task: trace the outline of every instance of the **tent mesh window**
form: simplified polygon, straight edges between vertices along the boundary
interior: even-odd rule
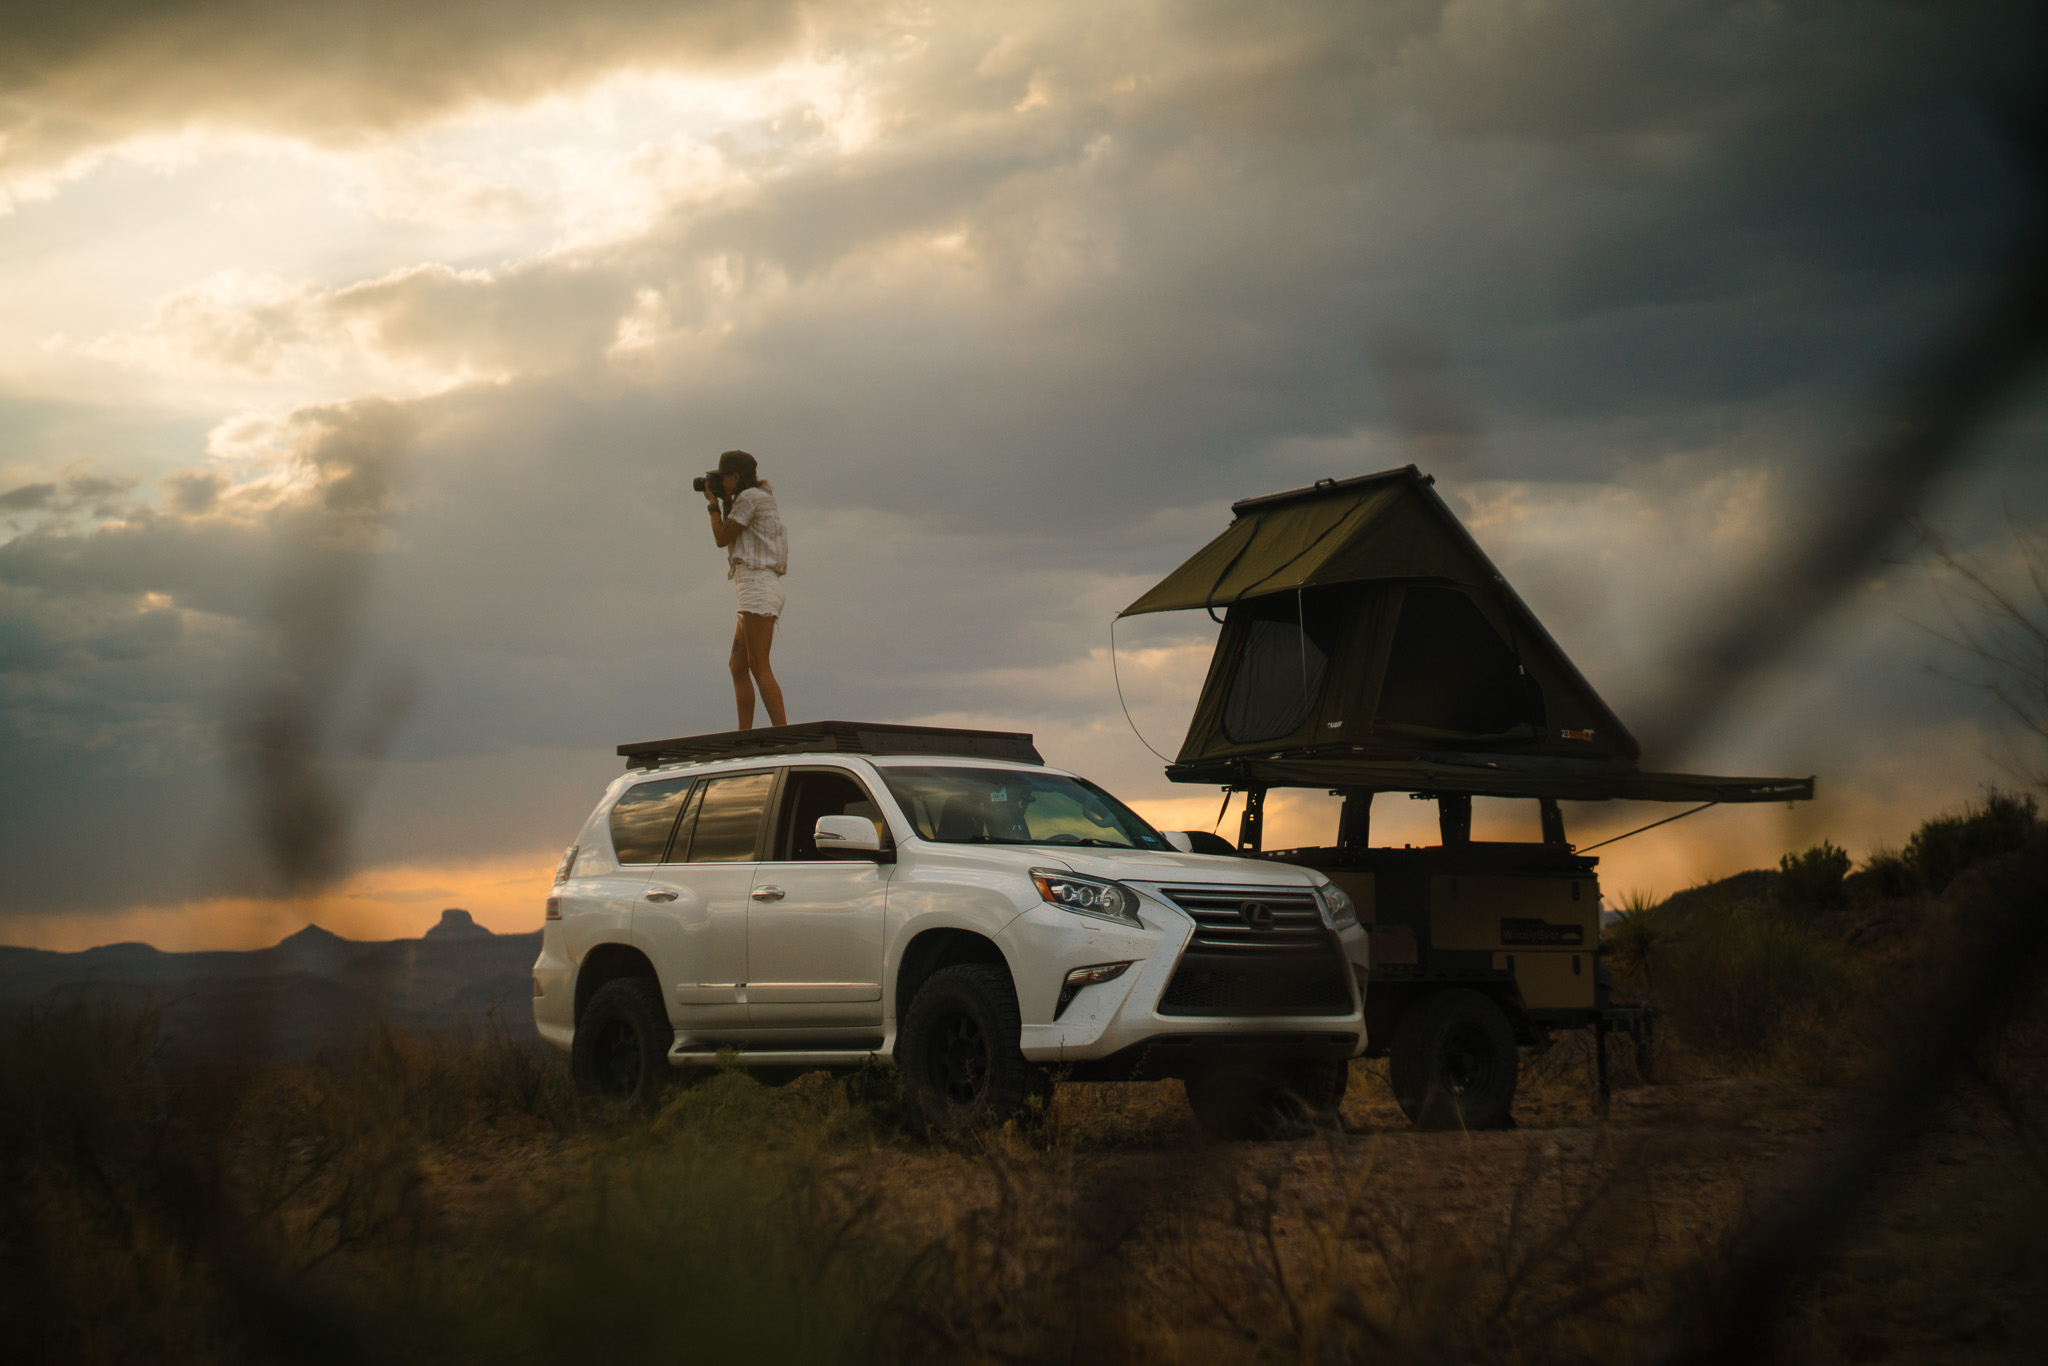
[[[1295,620],[1263,618],[1252,622],[1243,642],[1224,708],[1223,727],[1227,738],[1238,743],[1253,743],[1285,737],[1299,729],[1308,719],[1321,692],[1327,666],[1326,654]]]
[[[1406,589],[1380,695],[1378,719],[1386,723],[1473,734],[1499,734],[1522,724],[1541,726],[1545,722],[1541,688],[1521,668],[1516,655],[1466,594],[1454,588],[1418,586]]]

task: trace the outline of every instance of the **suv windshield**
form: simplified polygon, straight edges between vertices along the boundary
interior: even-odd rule
[[[1067,845],[1162,850],[1169,848],[1163,837],[1127,807],[1092,783],[1059,774],[949,767],[883,767],[879,770],[892,793],[923,839],[946,843]]]

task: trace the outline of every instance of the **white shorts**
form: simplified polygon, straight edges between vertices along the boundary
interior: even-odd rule
[[[786,597],[781,575],[770,569],[757,569],[734,566],[730,574],[736,586],[739,612],[778,618],[783,609]]]

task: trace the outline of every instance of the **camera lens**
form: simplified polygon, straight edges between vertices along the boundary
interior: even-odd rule
[[[701,493],[706,491],[707,483],[705,476],[698,476],[692,480],[692,489],[696,492]]]

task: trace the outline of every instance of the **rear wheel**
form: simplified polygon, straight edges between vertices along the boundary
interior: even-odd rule
[[[1233,1066],[1191,1076],[1184,1082],[1189,1103],[1205,1133],[1223,1141],[1298,1139],[1318,1128],[1338,1123],[1338,1108],[1348,1086],[1349,1066],[1347,1061],[1290,1060],[1275,1063]]]
[[[1507,1126],[1518,1080],[1518,1057],[1512,1031],[1497,1003],[1471,990],[1452,990],[1428,994],[1405,1008],[1396,1026],[1389,1071],[1395,1096],[1404,1114],[1420,1129],[1490,1129]]]
[[[618,978],[602,986],[591,998],[576,1028],[571,1053],[572,1073],[580,1092],[612,1102],[639,1105],[651,1104],[670,1077],[666,1054],[674,1036],[657,985],[643,978]]]
[[[1013,986],[1005,969],[989,964],[961,964],[935,972],[918,990],[901,1029],[898,1052],[915,1110],[928,1126],[950,1132],[1042,1113],[1052,1090],[1048,1077],[1020,1054],[1021,1018]]]

